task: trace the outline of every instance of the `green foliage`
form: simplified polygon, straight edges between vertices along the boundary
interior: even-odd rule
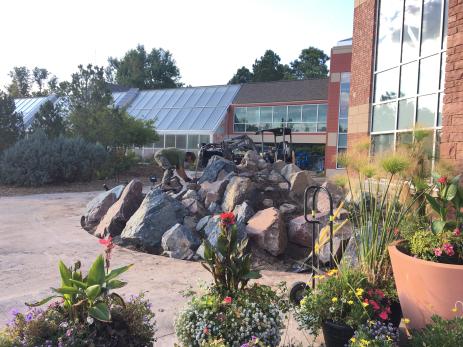
[[[326,64],[330,57],[324,53],[323,50],[314,47],[310,47],[302,50],[299,58],[291,63],[291,71],[295,78],[299,79],[320,78],[326,78],[328,75],[328,68]]]
[[[252,67],[253,73],[253,82],[259,82],[276,81],[284,79],[284,68],[280,61],[281,59],[278,54],[271,50],[267,50],[262,57],[256,60]]]
[[[116,297],[124,307],[125,304],[120,296],[114,293],[110,293],[110,290],[123,287],[127,284],[116,279],[116,277],[128,270],[132,265],[122,267],[111,271],[105,272],[105,262],[103,256],[100,254],[91,266],[88,272],[87,276],[83,277],[80,268],[80,262],[75,263],[73,267],[67,267],[61,260],[59,263],[59,268],[61,279],[61,287],[57,288],[52,288],[55,295],[46,298],[38,302],[26,305],[32,307],[40,306],[55,298],[61,298],[63,301],[63,305],[72,321],[84,322],[89,316],[100,321],[107,322],[111,321],[110,308],[107,302],[107,296]]]
[[[65,125],[64,114],[61,105],[57,104],[56,107],[52,101],[47,101],[39,107],[39,111],[35,114],[33,123],[31,125],[30,131],[34,132],[40,129],[50,138],[58,137],[65,134],[66,127]]]
[[[438,248],[442,245],[443,241],[441,235],[431,232],[428,230],[419,230],[410,235],[409,242],[409,248],[411,253],[421,259],[434,261],[437,260],[437,256],[435,254],[434,249]]]
[[[134,296],[125,301],[124,306],[112,298],[108,298],[108,306],[111,312],[112,322],[102,322],[91,319],[81,322],[71,320],[63,306],[57,303],[52,303],[45,311],[35,308],[28,310],[25,314],[15,312],[13,321],[9,323],[5,330],[0,332],[0,346],[7,347],[20,346],[24,347],[47,346],[65,346],[69,347],[98,346],[116,347],[121,346],[152,346],[155,341],[154,335],[156,331],[154,317],[149,301],[143,295]]]
[[[87,181],[93,178],[95,173],[103,164],[107,159],[107,151],[100,145],[90,144],[79,138],[65,138],[61,137],[53,139],[48,139],[43,132],[38,131],[25,139],[21,140],[11,147],[3,152],[0,158],[0,181],[2,184],[22,186],[37,186],[54,183],[72,182],[79,181]]]
[[[250,279],[256,279],[261,277],[260,272],[251,270],[251,253],[246,253],[246,249],[248,238],[238,243],[237,230],[233,213],[225,213],[221,215],[221,232],[218,237],[217,246],[213,247],[205,238],[204,243],[204,256],[205,262],[201,263],[213,276],[215,288],[221,293],[231,294],[235,292],[239,289],[244,289]]]
[[[12,80],[11,84],[7,86],[7,90],[9,95],[14,98],[25,98],[31,96],[31,74],[29,69],[24,66],[19,67],[15,67],[9,72],[9,76]]]
[[[231,297],[226,297],[213,290],[200,296],[195,296],[180,313],[175,323],[175,329],[178,339],[182,346],[240,346],[245,343],[251,341],[253,336],[257,337],[264,346],[278,346],[283,326],[282,312],[286,312],[288,303],[284,292],[276,293],[270,287],[254,285],[254,286],[238,291]]]
[[[138,163],[140,159],[133,151],[122,148],[111,148],[109,151],[109,156],[102,167],[97,171],[96,176],[99,179],[104,179],[114,177],[118,182],[120,174],[128,171]]]
[[[10,96],[0,91],[0,152],[4,150],[12,145],[17,141],[24,136],[25,131],[22,114],[15,112],[15,105],[13,97]]]
[[[389,323],[388,325],[378,321],[370,321],[366,324],[363,324],[359,326],[355,332],[353,337],[349,341],[348,347],[399,347],[399,334],[398,329],[393,326]]]
[[[129,50],[122,59],[113,58],[109,58],[109,64],[115,75],[115,81],[120,85],[145,89],[153,89],[174,88],[179,87],[183,84],[179,83],[180,75],[179,70],[170,52],[160,48],[159,49],[153,48],[148,55],[143,45],[139,45],[134,49]]]
[[[253,74],[252,73],[249,69],[244,66],[240,67],[242,68],[239,68],[232,78],[228,83],[229,84],[242,84],[252,82],[253,78]]]
[[[410,342],[410,347],[449,347],[460,346],[463,339],[463,318],[459,317],[449,320],[445,320],[435,315],[432,319],[432,323],[428,325],[423,329],[419,331],[412,331],[412,338]]]
[[[49,73],[47,69],[35,67],[32,72],[34,82],[37,84],[38,90],[37,92],[33,93],[35,97],[36,96],[44,96],[48,94],[48,91],[44,89],[44,84],[46,81],[49,75]]]

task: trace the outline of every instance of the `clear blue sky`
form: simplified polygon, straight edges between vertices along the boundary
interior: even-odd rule
[[[229,80],[238,67],[245,65],[250,68],[255,59],[261,56],[266,49],[272,49],[280,55],[284,64],[296,59],[302,49],[311,46],[319,47],[329,54],[330,48],[338,41],[352,36],[353,0],[132,0],[128,1],[90,0],[2,0],[0,4],[2,43],[2,52],[0,56],[0,88],[10,82],[6,74],[13,66],[44,67],[58,76],[60,80],[67,79],[79,64],[91,63],[101,65],[105,64],[109,56],[119,57],[139,43],[144,44],[146,48],[161,47],[172,52],[182,75],[182,82],[196,86],[201,85],[224,84]]]

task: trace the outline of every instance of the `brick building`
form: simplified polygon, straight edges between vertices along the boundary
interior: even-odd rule
[[[428,129],[433,133],[427,144],[434,157],[452,161],[462,169],[463,163],[463,1],[456,0],[356,0],[354,6],[354,27],[353,31],[348,141],[349,147],[357,138],[367,135],[371,136],[374,153],[396,148],[399,144],[413,141],[412,129],[417,126]]]

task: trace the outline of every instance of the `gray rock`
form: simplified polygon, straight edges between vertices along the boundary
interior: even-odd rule
[[[142,190],[143,186],[141,182],[137,180],[132,180],[124,189],[118,201],[111,206],[99,224],[94,234],[99,237],[104,237],[107,235],[115,236],[120,235],[126,224],[138,208],[143,199],[143,195]]]
[[[202,183],[200,191],[204,194],[204,201],[206,208],[213,202],[219,203],[222,201],[223,195],[227,186],[229,181],[225,179],[221,180],[218,180],[214,182],[206,182]]]
[[[274,183],[278,183],[285,182],[285,178],[278,172],[274,170],[272,171],[271,171],[268,177],[268,181],[269,180]]]
[[[235,206],[242,203],[246,200],[250,200],[255,198],[255,193],[256,187],[254,183],[249,178],[236,176],[235,175],[227,186],[224,195],[222,205],[222,211],[233,211]]]
[[[348,243],[352,236],[352,231],[351,227],[349,223],[345,224],[338,232],[337,230],[333,239],[333,257],[339,262],[346,248]],[[330,259],[330,247],[329,242],[322,246],[320,250],[319,258],[322,263],[328,263]]]
[[[204,229],[204,233],[206,238],[213,247],[217,246],[218,237],[221,232],[220,220],[220,216],[212,216],[209,220]],[[246,234],[244,225],[237,224],[237,231],[238,240],[240,241],[246,238]]]
[[[198,222],[198,217],[196,216],[185,216],[183,220],[183,225],[191,230],[195,230]]]
[[[246,224],[249,220],[255,213],[253,209],[247,201],[246,201],[241,204],[234,207],[236,208],[233,210],[236,220],[237,223]]]
[[[128,222],[121,235],[121,239],[123,243],[137,246],[145,249],[149,251],[160,251],[161,247],[161,240],[164,233],[177,223],[182,223],[184,218],[187,214],[187,210],[180,202],[158,189],[156,189],[147,194],[140,207]]]
[[[354,237],[351,237],[347,244],[347,245],[342,256],[342,261],[346,263],[349,267],[353,268],[358,266],[359,263],[357,253],[357,244]]]
[[[294,205],[289,203],[283,203],[279,208],[279,209],[281,213],[286,215],[287,214],[291,214],[296,212],[297,210],[297,206]]]
[[[213,182],[217,180],[221,172],[225,173],[225,175],[231,172],[236,172],[236,165],[232,162],[221,157],[217,156],[213,156],[209,161],[209,162],[203,173],[203,175],[199,178],[198,183],[199,184],[206,182],[206,181]]]
[[[211,216],[204,216],[206,217],[201,218],[196,225],[195,229],[197,232],[201,232],[205,227],[209,221],[209,218],[210,220]]]
[[[210,204],[208,208],[208,212],[212,214],[217,214],[222,212],[221,207],[220,205],[215,202],[214,202]]]
[[[272,199],[263,199],[262,203],[264,207],[269,208],[269,207],[273,207],[274,205],[274,203]]]
[[[180,224],[176,224],[164,233],[162,237],[162,247],[165,253],[170,257],[178,259],[190,259],[194,256],[196,249],[200,246],[200,241],[198,237],[188,228]]]
[[[322,187],[324,187],[329,191],[331,195],[333,200],[333,205],[335,209],[345,198],[345,193],[342,188],[338,186],[332,182],[328,180],[322,184]],[[329,201],[325,194],[324,193],[325,197],[322,203],[322,209],[319,208],[320,211],[325,211],[323,210],[329,211]],[[320,205],[320,200],[319,203]]]
[[[310,175],[309,171],[299,171],[291,174],[289,178],[290,188],[290,193],[292,197],[298,199],[301,197],[303,197],[305,189],[310,186],[317,185]]]
[[[92,233],[95,231],[98,225],[109,209],[120,197],[124,189],[125,185],[120,185],[115,187],[108,191],[99,194],[87,204],[85,213],[81,218],[81,227],[90,233]]]
[[[282,169],[286,166],[286,163],[282,160],[277,160],[277,161],[273,163],[272,168],[273,166],[273,170],[278,171],[276,172],[281,173]]]
[[[285,179],[289,182],[291,180],[291,176],[295,173],[300,172],[301,170],[299,167],[294,164],[286,164],[281,170],[280,172]]]
[[[305,220],[304,216],[300,216],[290,220],[288,224],[288,237],[290,242],[303,246],[307,247],[311,247],[312,243],[312,228]]]
[[[190,199],[199,200],[200,198],[196,190],[192,190],[190,189],[183,195],[182,199]]]
[[[183,199],[181,203],[185,206],[191,215],[195,215],[201,217],[207,214],[207,211],[204,206],[200,201],[192,199]]]
[[[284,222],[281,217],[279,210],[275,208],[267,208],[269,209],[262,210],[256,213],[248,222],[246,229],[247,234],[256,241],[259,247],[267,251],[273,255],[277,256],[284,253],[287,245],[287,235]]]
[[[267,169],[269,165],[264,159],[260,158],[257,163],[258,168],[259,170],[263,170]]]

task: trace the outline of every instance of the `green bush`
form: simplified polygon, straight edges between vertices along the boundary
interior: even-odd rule
[[[25,139],[19,141],[14,145],[3,152],[0,158],[0,183],[9,185],[24,186],[37,186],[54,183],[66,183],[78,181],[88,181],[92,179],[96,171],[104,164],[108,157],[106,150],[101,145],[88,143],[81,139],[77,138],[67,138],[61,137],[53,139],[49,139],[43,132],[38,132]]]
[[[450,347],[461,346],[463,339],[463,318],[459,317],[449,320],[445,320],[435,315],[432,319],[432,324],[426,326],[424,329],[416,331],[412,331],[412,338],[410,342],[410,347]]]

